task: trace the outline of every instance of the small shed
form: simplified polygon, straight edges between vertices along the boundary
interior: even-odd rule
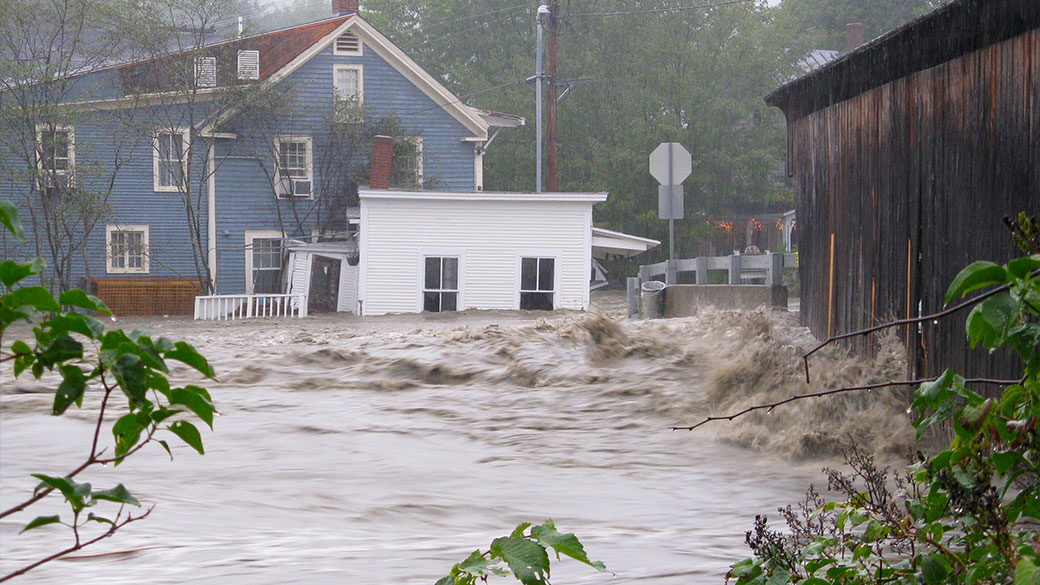
[[[308,299],[308,313],[335,312],[356,312],[357,304],[358,263],[358,251],[356,243],[352,241],[306,243],[297,241],[290,241],[287,246],[289,252],[286,268],[287,279],[286,292],[304,294]]]
[[[525,193],[414,191],[369,189],[360,191],[360,218],[358,306],[361,315],[376,315],[397,312],[445,311],[469,309],[585,309],[589,307],[590,273],[593,250],[592,205],[606,200],[607,193]]]

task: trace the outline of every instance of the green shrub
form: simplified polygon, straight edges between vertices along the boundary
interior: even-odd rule
[[[971,299],[965,332],[972,347],[1009,348],[1022,360],[1021,378],[1006,381],[968,380],[950,370],[917,388],[911,407],[918,439],[935,426],[948,424],[954,436],[948,447],[930,458],[919,452],[905,473],[894,476],[876,466],[872,458],[854,449],[845,453],[852,475],[828,472],[828,487],[841,496],[840,501],[825,502],[813,490],[798,510],[781,510],[789,529],[785,532],[771,531],[762,517],[746,537],[754,555],[733,565],[728,577],[739,585],[900,584],[1040,584],[1040,374],[1040,231],[1036,221],[1022,215],[1009,223],[1014,240],[1027,254],[1004,265],[981,261],[971,264],[956,276],[945,297],[948,305],[972,292],[987,289]],[[968,386],[996,382],[1004,388],[999,397],[986,398]]]

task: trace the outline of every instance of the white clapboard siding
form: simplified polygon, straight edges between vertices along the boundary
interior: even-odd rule
[[[291,267],[289,292],[309,296],[309,291],[312,254],[305,252],[303,253],[295,253],[290,256],[294,258]]]
[[[340,287],[337,311],[356,314],[358,310],[358,306],[357,302],[358,294],[359,266],[357,265],[352,266],[345,260],[341,263],[340,283]]]
[[[458,256],[460,260],[460,308],[497,309],[517,309],[519,305],[520,258],[524,256],[556,257],[556,307],[568,309],[583,309],[588,307],[592,211],[593,204],[605,200],[605,193],[572,193],[528,194],[361,191],[361,279],[359,292],[365,315],[374,315],[395,312],[421,311],[422,261],[423,256]]]

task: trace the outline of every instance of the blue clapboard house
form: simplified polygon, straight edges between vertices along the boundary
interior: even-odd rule
[[[11,257],[47,256],[39,220],[56,181],[88,187],[91,181],[109,181],[107,205],[80,251],[70,256],[71,285],[89,286],[119,313],[190,313],[190,300],[197,293],[244,294],[280,292],[285,286],[286,242],[324,240],[330,227],[350,232],[349,213],[337,191],[349,189],[355,176],[344,177],[343,164],[363,169],[370,153],[357,145],[335,145],[351,159],[340,164],[331,154],[330,125],[394,118],[398,143],[408,144],[405,168],[412,187],[432,186],[445,191],[482,191],[482,153],[492,131],[523,124],[522,118],[479,110],[464,104],[358,14],[356,1],[333,0],[333,16],[321,21],[104,69],[76,79],[66,97],[68,108],[60,125],[42,123],[37,128],[37,162],[43,178],[36,182],[17,179],[18,156],[0,152],[0,196],[19,206],[31,243],[12,251],[11,242],[2,243]],[[191,91],[176,87],[169,73],[171,63],[190,74]]]

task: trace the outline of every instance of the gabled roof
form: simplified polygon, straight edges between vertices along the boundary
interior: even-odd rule
[[[354,34],[371,50],[401,74],[479,139],[486,139],[489,123],[478,110],[465,104],[370,24],[357,15],[345,15],[293,27],[219,43],[195,50],[182,52],[166,57],[135,62],[112,67],[103,71],[117,71],[124,88],[134,87],[136,96],[157,95],[170,90],[171,72],[180,72],[192,79],[195,56],[217,57],[217,86],[237,83],[237,54],[239,50],[258,50],[260,54],[260,83],[272,84],[282,80],[346,32]],[[85,107],[122,107],[124,99],[113,99],[82,102]],[[226,117],[226,113],[213,119],[208,125],[210,129]],[[200,99],[216,91],[208,88],[199,90]],[[170,59],[174,65],[171,70]]]
[[[237,82],[237,56],[239,50],[257,50],[260,54],[259,81],[267,80],[317,43],[355,16],[345,15],[293,27],[219,43],[193,50],[176,53],[167,57],[145,60],[117,66],[112,68],[119,71],[120,79],[124,88],[134,88],[137,93],[151,93],[170,89],[168,82],[178,82],[170,79],[170,73],[182,67],[185,75],[191,75],[195,56],[209,56],[217,58],[218,86]]]
[[[969,53],[1017,36],[1040,26],[1040,0],[954,0],[949,3],[846,54],[778,88],[765,97],[766,103],[783,110],[789,122],[887,83],[942,64]]]

